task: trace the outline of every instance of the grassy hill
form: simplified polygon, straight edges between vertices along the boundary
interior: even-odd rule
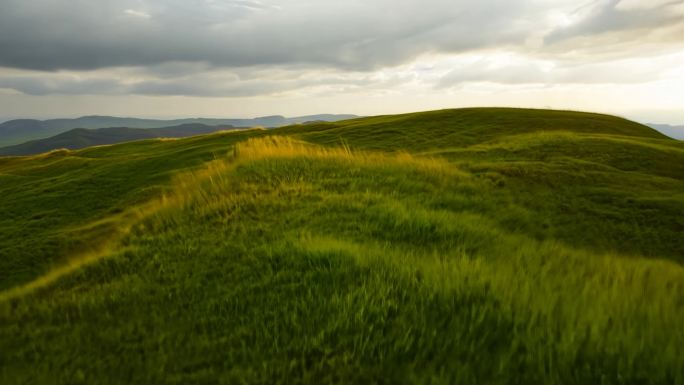
[[[610,116],[570,112],[508,109],[464,109],[356,119],[342,122],[214,134],[170,141],[151,140],[73,151],[58,151],[38,156],[0,158],[0,308],[0,383],[419,383],[670,384],[684,382],[684,217],[684,145],[641,125]]]
[[[34,155],[58,149],[67,149],[71,150],[100,145],[105,145],[137,140],[159,138],[178,138],[211,133],[218,131],[236,129],[231,126],[209,126],[201,124],[185,124],[177,126],[143,129],[123,127],[113,127],[94,129],[77,128],[48,138],[35,140],[12,146],[0,147],[0,156]]]
[[[606,134],[645,138],[666,139],[665,135],[638,123],[607,115],[565,111],[549,111],[497,108],[468,108],[470,109],[445,110],[398,115],[353,119],[340,122],[322,123],[313,127],[294,127],[286,131],[295,133],[300,132],[307,140],[322,144],[339,144],[339,138],[344,139],[349,145],[360,148],[374,150],[400,150],[421,151],[438,149],[442,150],[452,147],[462,147],[526,133],[555,132],[572,132],[578,134]]]

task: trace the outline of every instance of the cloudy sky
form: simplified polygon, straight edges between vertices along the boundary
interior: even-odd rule
[[[209,0],[0,0],[0,118],[27,117],[63,117],[96,114],[156,117],[204,116],[223,117],[247,117],[272,114],[353,113],[365,115],[467,106],[514,106],[564,108],[609,112],[644,121],[684,124],[684,0]]]

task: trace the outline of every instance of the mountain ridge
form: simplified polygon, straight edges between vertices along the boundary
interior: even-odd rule
[[[75,128],[87,128],[92,129],[116,127],[139,128],[143,129],[168,127],[184,124],[202,124],[210,126],[223,126],[246,127],[261,126],[269,128],[301,123],[315,120],[334,121],[353,118],[358,116],[349,114],[320,114],[294,117],[286,117],[279,115],[273,115],[247,119],[235,118],[197,118],[167,119],[153,119],[122,117],[99,115],[89,115],[71,119],[63,118],[42,120],[34,119],[15,119],[0,123],[0,146],[6,146],[18,144],[32,140],[47,138]]]
[[[180,138],[228,130],[237,130],[241,128],[230,126],[210,126],[202,124],[195,124],[188,123],[174,126],[147,129],[123,127],[110,127],[94,129],[82,128],[75,128],[47,138],[30,141],[20,144],[0,148],[0,156],[20,156],[33,155],[59,149],[75,150],[98,145],[108,145],[138,140],[165,138]]]
[[[684,140],[684,125],[675,125],[663,124],[647,123],[646,125],[657,130],[662,133],[674,139],[680,140]]]

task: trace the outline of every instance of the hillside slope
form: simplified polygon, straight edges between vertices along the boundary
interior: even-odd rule
[[[301,137],[316,143],[338,145],[343,141],[351,146],[365,149],[422,151],[472,145],[498,139],[510,135],[545,132],[571,132],[579,134],[605,134],[645,138],[664,139],[668,137],[644,125],[613,116],[591,113],[567,111],[554,111],[502,108],[468,108],[453,110],[442,110],[407,114],[361,118],[304,127],[293,127],[288,132],[301,133]]]
[[[150,140],[28,157],[0,158],[0,231],[0,355],[0,383],[418,383],[670,384],[684,382],[684,217],[684,145],[635,123],[601,115],[539,110],[465,109],[357,119],[346,122],[220,133],[169,141]]]
[[[95,129],[89,129],[77,128],[48,138],[35,140],[12,146],[0,147],[0,156],[34,155],[62,148],[72,150],[98,145],[105,145],[145,139],[164,138],[179,138],[210,133],[218,131],[237,129],[232,126],[209,126],[201,124],[184,124],[176,126],[157,128],[141,129],[122,127],[114,127]]]

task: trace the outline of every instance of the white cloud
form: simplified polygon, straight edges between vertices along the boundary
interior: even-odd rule
[[[620,84],[653,82],[670,77],[684,69],[684,54],[677,53],[651,57],[643,57],[601,61],[557,61],[513,53],[496,53],[461,55],[450,62],[451,69],[441,77],[437,83],[437,87],[451,87],[474,82],[486,82],[504,84],[544,84],[548,85],[563,84]]]
[[[150,14],[143,11],[131,9],[127,9],[123,12],[127,15],[139,18],[148,19],[152,18]]]
[[[619,10],[629,11],[632,10],[637,10],[654,9],[661,8],[665,7],[675,11],[681,6],[683,2],[679,0],[650,0],[646,1],[642,0],[621,0],[616,4],[615,8]]]

